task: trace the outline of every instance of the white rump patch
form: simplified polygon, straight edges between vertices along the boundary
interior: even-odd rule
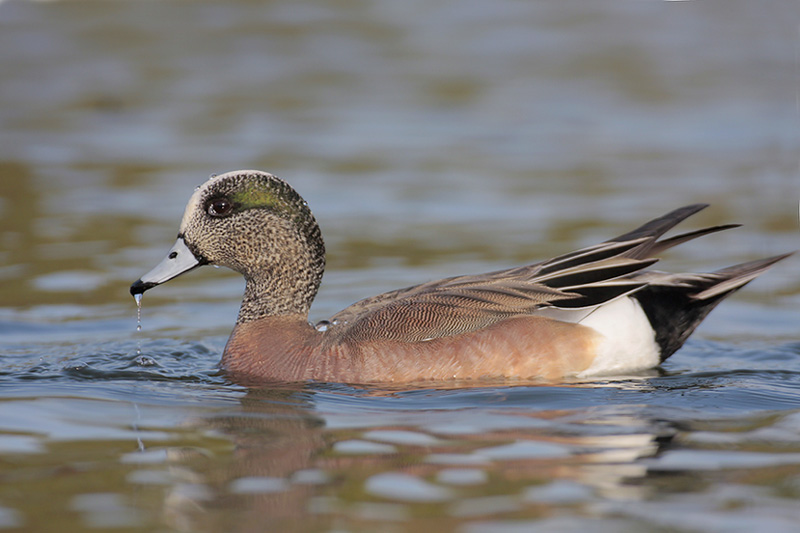
[[[655,332],[640,304],[634,297],[623,297],[600,306],[577,322],[591,328],[605,337],[597,349],[597,356],[590,367],[576,376],[581,378],[595,376],[620,374],[652,368],[660,364],[660,349],[655,340]]]

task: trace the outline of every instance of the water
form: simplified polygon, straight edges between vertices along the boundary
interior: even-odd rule
[[[133,296],[137,307],[136,313],[136,317],[137,323],[136,328],[137,332],[141,332],[142,330],[141,318],[142,304],[142,293]]]
[[[211,174],[239,168],[267,169],[290,181],[311,205],[325,235],[330,264],[310,320],[318,322],[363,296],[440,277],[498,269],[562,253],[627,231],[632,225],[680,205],[704,201],[714,204],[685,227],[736,222],[745,226],[677,248],[658,267],[668,270],[706,270],[798,248],[798,9],[792,0],[676,2],[345,2],[308,2],[5,2],[0,5],[0,277],[0,528],[13,530],[304,531],[793,531],[800,516],[800,289],[796,258],[787,260],[716,309],[684,348],[658,371],[570,385],[511,382],[455,383],[452,388],[392,389],[331,384],[246,386],[231,381],[215,368],[238,310],[243,283],[224,269],[200,269],[151,291],[139,315],[127,288],[168,253],[188,196]]]

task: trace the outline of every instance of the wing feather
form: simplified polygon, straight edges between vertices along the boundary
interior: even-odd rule
[[[487,327],[499,321],[521,315],[558,314],[575,315],[640,290],[651,282],[644,270],[658,260],[650,256],[685,241],[734,226],[720,226],[693,231],[666,240],[658,240],[663,234],[686,218],[704,208],[705,204],[696,204],[675,210],[617,238],[565,254],[543,262],[478,275],[458,276],[425,283],[389,292],[359,301],[330,318],[330,338],[359,341],[384,338],[413,342],[454,335]]]

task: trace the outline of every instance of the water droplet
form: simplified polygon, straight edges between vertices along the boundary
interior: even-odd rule
[[[328,330],[331,324],[328,320],[322,320],[316,324],[315,329],[318,331],[323,332]]]
[[[141,320],[142,300],[142,296],[144,296],[141,293],[134,295],[134,297],[137,307],[137,331],[141,331]]]
[[[331,322],[334,326],[339,324],[339,320],[337,319],[335,319]]]
[[[137,321],[136,332],[142,332],[141,317],[142,303],[142,299],[143,293],[135,294],[134,297],[137,307]],[[141,339],[139,336],[137,344],[137,355],[141,355]]]

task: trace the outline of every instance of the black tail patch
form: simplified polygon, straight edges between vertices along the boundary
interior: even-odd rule
[[[631,295],[639,301],[655,332],[655,338],[661,350],[661,358],[662,362],[679,349],[704,318],[723,300],[754,279],[776,263],[793,254],[785,254],[764,259],[735,265],[715,272],[702,274],[665,274],[658,276],[648,272],[644,276],[653,277],[645,287]]]

